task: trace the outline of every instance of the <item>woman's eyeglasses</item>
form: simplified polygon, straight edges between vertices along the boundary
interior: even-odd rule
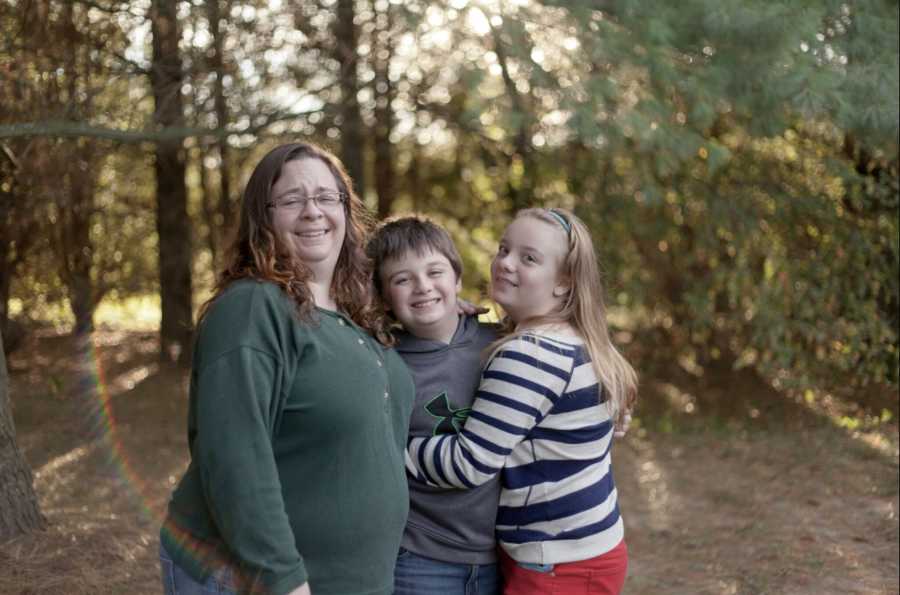
[[[328,191],[309,196],[302,196],[298,194],[289,194],[282,197],[275,201],[268,203],[266,207],[292,212],[298,212],[303,210],[310,200],[320,209],[331,209],[336,208],[344,202],[346,196],[342,193],[337,191]]]

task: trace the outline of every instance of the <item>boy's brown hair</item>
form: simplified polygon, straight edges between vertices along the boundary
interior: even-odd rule
[[[373,270],[373,279],[379,293],[383,293],[381,276],[383,264],[387,261],[403,257],[408,252],[412,251],[421,256],[428,250],[441,254],[447,258],[458,280],[462,277],[462,261],[453,241],[446,230],[432,221],[414,216],[407,216],[388,220],[380,225],[372,235],[367,245],[367,255],[371,259]]]

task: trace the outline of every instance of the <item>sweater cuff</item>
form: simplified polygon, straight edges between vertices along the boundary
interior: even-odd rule
[[[282,577],[268,587],[268,592],[272,595],[284,595],[301,586],[308,581],[308,576],[305,567],[301,561],[301,565],[287,575]]]

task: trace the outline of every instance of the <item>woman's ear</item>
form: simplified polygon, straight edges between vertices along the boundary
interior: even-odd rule
[[[388,296],[384,295],[385,292],[378,291],[376,301],[380,303],[385,313],[392,316],[392,304],[391,304]],[[378,290],[381,288],[375,288]]]
[[[397,322],[397,319],[394,313],[390,304],[385,300],[379,300],[384,313],[391,322]]]

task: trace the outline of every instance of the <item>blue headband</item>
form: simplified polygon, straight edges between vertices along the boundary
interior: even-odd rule
[[[555,209],[547,209],[548,213],[552,216],[559,222],[569,236],[571,233],[571,224],[567,221],[565,217]]]

